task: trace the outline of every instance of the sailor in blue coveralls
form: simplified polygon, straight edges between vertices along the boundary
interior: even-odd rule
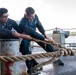
[[[5,8],[0,8],[0,39],[18,39],[19,37],[22,38],[23,38],[31,40],[33,39],[28,35],[24,34],[20,34],[19,32],[19,28],[17,24],[14,20],[8,18],[8,10]],[[12,28],[16,30],[17,32],[12,31]]]
[[[31,7],[27,7],[29,8],[26,8],[24,16],[21,20],[19,25],[20,31],[20,33],[25,32],[25,34],[30,35],[30,36],[41,40],[45,40],[45,38],[48,38],[46,34],[45,35],[45,31],[41,23],[38,18],[39,17],[35,14],[35,10]],[[30,44],[30,40],[24,39],[23,39],[21,43],[20,51],[21,51],[23,55],[30,54],[31,54],[31,51],[29,49]],[[56,50],[53,48],[54,47],[48,44],[46,44],[46,49],[44,43],[40,42],[37,42],[39,46],[40,45],[46,52],[53,52]],[[31,73],[32,67],[33,67],[38,64],[34,59],[29,61],[27,59],[26,64],[28,68],[28,71],[26,72]],[[58,64],[63,66],[65,64],[59,59],[57,60]],[[36,28],[38,28],[38,30],[42,33],[40,34],[36,32]],[[52,41],[52,40],[51,39],[51,41]]]

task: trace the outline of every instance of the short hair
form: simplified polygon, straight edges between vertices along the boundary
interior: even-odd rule
[[[0,8],[0,17],[5,13],[7,13],[9,11],[5,8]]]
[[[28,16],[35,13],[35,10],[31,7],[27,7],[25,10],[25,11],[27,15]]]

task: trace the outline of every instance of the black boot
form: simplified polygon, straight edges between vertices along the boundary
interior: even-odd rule
[[[31,60],[32,62],[32,67],[36,67],[34,66],[38,65],[37,61],[33,59]],[[38,71],[42,71],[43,69],[43,67],[41,65],[39,68],[38,66]]]
[[[52,63],[62,66],[64,66],[64,63],[59,59],[56,61]]]
[[[36,75],[40,74],[40,71],[38,70],[34,70],[34,68],[33,67],[38,64],[35,60],[27,60],[26,63],[28,69],[27,72],[29,75]]]
[[[32,67],[34,67],[39,64],[35,61],[37,60],[32,59],[31,62],[32,60]]]
[[[32,64],[31,60],[26,60],[26,65],[28,69],[27,72],[29,74],[33,73],[32,72]]]

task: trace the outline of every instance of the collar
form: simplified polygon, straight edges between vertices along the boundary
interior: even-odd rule
[[[0,20],[0,24],[4,26],[5,26],[3,22],[1,21]],[[7,24],[7,23],[6,22],[6,24]]]

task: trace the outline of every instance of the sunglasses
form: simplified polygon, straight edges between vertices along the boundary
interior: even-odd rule
[[[5,16],[2,16],[2,18],[7,18],[9,15]]]

